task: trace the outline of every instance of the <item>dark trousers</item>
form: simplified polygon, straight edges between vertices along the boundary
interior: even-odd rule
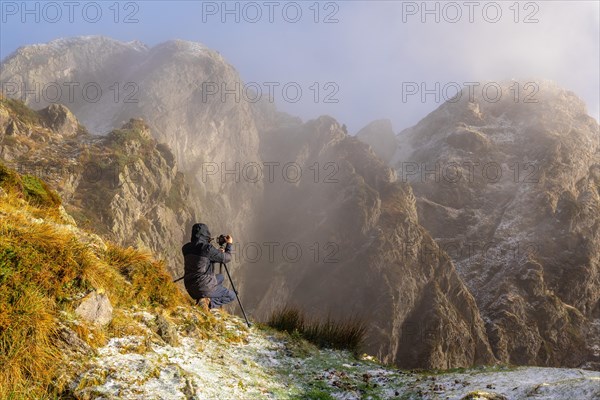
[[[229,303],[233,301],[237,297],[233,291],[226,288],[222,285],[224,281],[224,276],[221,274],[216,274],[217,282],[218,284],[208,295],[204,296],[210,298],[210,308],[217,308]]]

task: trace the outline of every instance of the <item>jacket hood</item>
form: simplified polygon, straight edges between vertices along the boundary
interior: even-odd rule
[[[191,242],[205,241],[208,242],[211,240],[211,235],[207,225],[202,223],[198,223],[193,225],[192,229]]]

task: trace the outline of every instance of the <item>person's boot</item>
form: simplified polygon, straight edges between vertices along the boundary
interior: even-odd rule
[[[209,303],[209,311],[211,311],[213,313],[219,313],[221,309],[222,306],[220,305],[215,305],[211,300]]]
[[[196,304],[200,306],[204,311],[209,311],[210,307],[210,299],[206,298],[200,298],[202,299],[198,299]]]

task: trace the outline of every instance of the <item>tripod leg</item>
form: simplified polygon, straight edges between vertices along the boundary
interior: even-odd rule
[[[223,263],[220,265],[224,266],[229,280],[233,290],[236,296],[237,300],[248,327],[251,327],[251,324],[248,319],[240,299],[238,295],[238,293],[232,280],[228,269],[227,264]]]

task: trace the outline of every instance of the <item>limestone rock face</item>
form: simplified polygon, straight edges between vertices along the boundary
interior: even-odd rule
[[[113,308],[106,294],[94,291],[83,298],[81,304],[76,308],[75,313],[82,318],[92,323],[103,326],[108,324],[112,319]]]
[[[600,317],[600,184],[600,137],[598,123],[586,113],[584,104],[573,94],[549,82],[539,82],[535,102],[516,102],[511,90],[516,83],[508,82],[502,85],[503,98],[493,104],[476,92],[471,100],[465,92],[459,102],[444,104],[416,125],[398,134],[398,148],[393,163],[401,180],[411,184],[416,195],[419,220],[454,261],[460,274],[474,295],[486,321],[486,330],[496,357],[505,362],[520,364],[579,366],[592,356],[595,341],[585,340],[589,324]]]
[[[338,123],[330,117],[322,117],[304,124],[286,124],[265,134],[264,159],[293,162],[303,173],[302,178],[295,182],[280,180],[265,185],[265,201],[260,210],[261,219],[271,222],[260,235],[275,244],[274,263],[258,263],[249,265],[243,270],[246,293],[265,293],[262,297],[244,298],[258,315],[266,314],[275,307],[290,302],[301,305],[312,315],[326,316],[329,312],[340,317],[358,314],[369,323],[368,351],[388,362],[407,367],[447,368],[453,366],[489,363],[494,361],[475,301],[457,274],[451,260],[438,247],[426,231],[418,225],[415,199],[409,186],[397,181],[395,172],[376,157],[366,144],[344,133]],[[280,252],[286,245],[297,248],[296,252]]]
[[[584,104],[571,93],[546,82],[514,99],[514,82],[503,83],[501,100],[491,103],[476,90],[473,99],[465,92],[459,101],[448,102],[394,139],[390,121],[376,121],[359,132],[357,138],[349,137],[334,119],[325,116],[307,123],[278,112],[268,102],[248,103],[239,74],[216,52],[194,42],[169,41],[150,48],[136,42],[125,43],[101,37],[82,37],[21,48],[3,62],[0,81],[7,97],[24,99],[34,108],[50,107],[36,113],[7,98],[0,106],[0,157],[10,164],[29,168],[23,172],[40,174],[58,189],[69,211],[81,223],[124,244],[145,245],[168,260],[173,276],[182,272],[180,247],[188,238],[192,222],[206,222],[214,234],[231,233],[238,248],[232,271],[249,310],[259,318],[289,300],[314,313],[332,311],[362,315],[370,322],[368,349],[384,360],[408,367],[445,368],[495,362],[556,366],[576,366],[597,364],[600,285],[599,258],[600,172],[598,123],[586,114]],[[41,96],[24,96],[25,91],[55,84],[63,88],[63,107]],[[93,101],[79,89],[85,85],[102,88],[103,95]],[[67,94],[72,84],[79,84],[72,100]],[[83,123],[81,128],[67,108]]]

